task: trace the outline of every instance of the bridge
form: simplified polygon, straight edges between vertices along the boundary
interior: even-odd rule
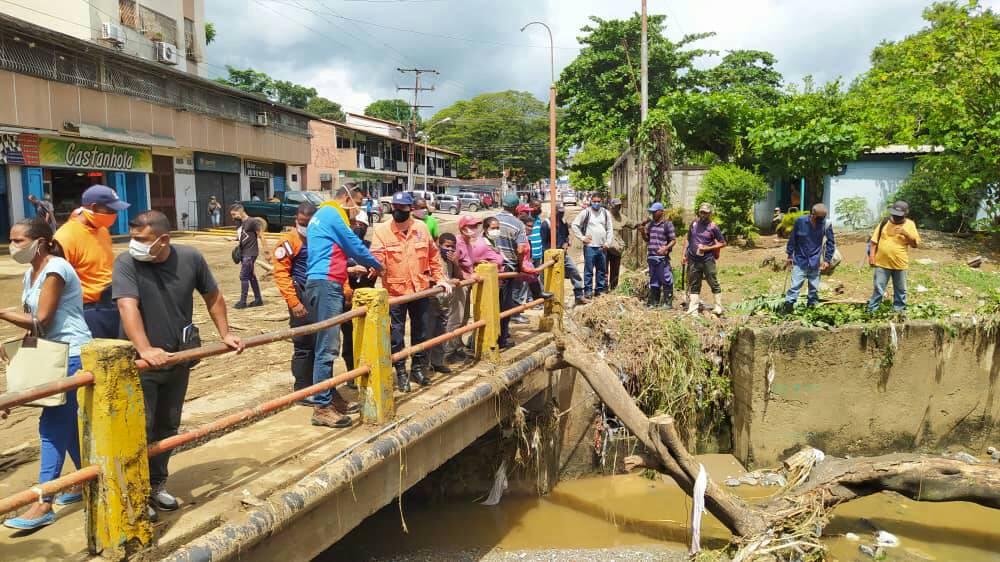
[[[454,331],[390,354],[388,305],[434,296],[441,287],[390,300],[384,289],[357,290],[352,311],[310,325],[246,338],[246,347],[262,346],[353,321],[358,367],[322,383],[264,402],[156,443],[146,443],[139,373],[147,367],[126,341],[96,340],[82,352],[83,370],[62,381],[0,396],[0,411],[62,392],[78,391],[83,468],[28,490],[11,491],[0,483],[1,516],[54,493],[84,484],[84,502],[60,510],[55,523],[27,536],[0,536],[0,558],[21,560],[84,559],[96,554],[109,559],[160,559],[180,561],[251,560],[309,560],[488,431],[518,406],[541,394],[548,399],[572,382],[572,373],[545,369],[546,359],[556,355],[553,333],[562,329],[564,281],[562,250],[546,251],[544,286],[553,296],[499,312],[499,281],[519,274],[499,274],[494,264],[477,265],[475,277],[461,284],[471,287],[471,322]],[[471,332],[477,361],[469,368],[438,380],[429,387],[407,395],[393,394],[392,362]],[[310,426],[311,408],[288,408],[297,400],[352,380],[358,382],[362,422],[342,431]],[[155,528],[147,516],[146,504],[150,489],[146,457],[173,450],[170,487],[185,500],[179,512],[162,512]],[[502,351],[497,347],[500,319],[545,304],[537,329],[522,334],[518,346]],[[231,352],[221,343],[173,354],[172,364]]]

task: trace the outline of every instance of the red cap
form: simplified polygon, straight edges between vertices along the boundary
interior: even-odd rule
[[[483,219],[475,216],[469,215],[462,215],[459,220],[459,227],[464,228],[470,226],[475,226],[483,223]]]
[[[517,206],[515,212],[517,215],[524,214],[531,214],[532,208],[527,204],[522,203]]]

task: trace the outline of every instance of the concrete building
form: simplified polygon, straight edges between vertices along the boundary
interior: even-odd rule
[[[312,121],[309,126],[311,140],[309,165],[289,170],[289,186],[294,189],[315,190],[333,189],[347,181],[355,181],[369,192],[377,196],[384,196],[407,189],[409,142],[406,137],[406,128],[401,124],[348,112],[344,123],[325,120]],[[461,154],[452,151],[418,142],[414,151],[414,188],[443,192],[445,178],[458,178],[454,162]]]
[[[102,183],[117,188],[120,197],[132,203],[129,216],[151,207],[162,211],[180,228],[207,226],[207,200],[214,194],[224,205],[257,196],[263,199],[285,189],[288,166],[301,166],[310,160],[309,129],[310,114],[215,83],[174,66],[135,55],[97,41],[43,27],[0,13],[0,236],[8,233],[7,223],[35,213],[26,196],[50,196],[61,221],[78,205],[80,193],[91,184]],[[113,231],[126,232],[128,217],[123,215]],[[38,11],[49,13],[58,2],[39,3]],[[175,2],[178,12],[190,3]],[[0,11],[10,7],[0,3]]]

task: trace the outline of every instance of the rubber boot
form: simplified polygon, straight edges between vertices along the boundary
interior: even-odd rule
[[[724,310],[722,303],[722,299],[721,294],[714,294],[714,306],[712,310],[713,314],[720,316],[723,314]]]
[[[663,289],[662,298],[662,303],[663,308],[669,309],[673,308],[673,286],[669,286]]]
[[[658,287],[654,288],[650,286],[646,304],[648,308],[652,308],[658,305],[660,300],[661,293],[661,289]]]
[[[687,313],[693,315],[699,313],[700,296],[696,294],[690,294],[689,296]]]

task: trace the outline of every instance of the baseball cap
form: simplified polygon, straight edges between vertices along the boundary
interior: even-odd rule
[[[98,184],[90,187],[83,192],[81,203],[84,207],[95,204],[106,206],[116,211],[121,211],[129,208],[130,204],[121,200],[115,190],[107,186]]]
[[[520,202],[519,197],[514,193],[509,193],[503,196],[502,203],[503,207],[508,208],[517,206]]]
[[[903,201],[898,201],[889,206],[889,213],[894,216],[906,216],[908,213],[909,207],[907,202]]]
[[[622,200],[618,198],[614,198],[610,200],[609,205],[612,206],[621,206],[622,204]]]
[[[705,212],[712,213],[712,208],[710,204],[706,202],[707,203],[701,203],[699,207],[698,212]]]
[[[531,214],[532,208],[527,204],[518,204],[514,213],[518,215],[523,214]]]
[[[649,207],[648,211],[651,212],[655,212],[664,210],[664,205],[660,202],[655,202]]]
[[[396,205],[407,205],[412,206],[414,203],[414,199],[411,193],[404,191],[395,193],[392,197],[391,204]]]
[[[465,228],[469,226],[475,226],[483,223],[483,219],[472,215],[462,215],[459,220],[459,228]]]

